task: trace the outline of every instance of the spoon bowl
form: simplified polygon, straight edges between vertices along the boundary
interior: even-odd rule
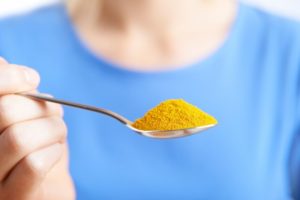
[[[199,127],[183,129],[171,130],[141,130],[137,129],[130,125],[127,125],[127,127],[139,134],[144,136],[153,138],[162,139],[166,139],[182,137],[188,136],[205,131],[206,130],[215,126],[215,124],[213,124],[211,125],[199,126]]]
[[[91,111],[103,114],[113,118],[124,124],[127,127],[137,133],[143,136],[152,138],[163,139],[167,139],[183,137],[192,135],[196,133],[199,133],[204,131],[215,126],[217,124],[214,124],[202,126],[192,128],[173,130],[143,130],[137,129],[131,125],[134,123],[132,122],[126,118],[116,113],[109,110],[88,105],[81,104],[73,102],[55,98],[39,94],[25,93],[19,93],[16,95],[19,95],[36,100],[41,101],[46,101],[73,107]]]

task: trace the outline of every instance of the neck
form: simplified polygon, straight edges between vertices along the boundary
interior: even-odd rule
[[[214,13],[216,13],[216,9],[222,9],[223,4],[223,0],[112,0],[93,0],[85,1],[75,0],[70,3],[69,7],[74,18],[87,26],[99,27],[100,23],[104,23],[118,29],[124,29],[132,27],[137,27],[150,30],[163,32],[167,30],[179,29],[191,25],[195,26],[195,22],[201,23],[208,19]]]
[[[182,65],[206,56],[217,48],[223,41],[227,35],[230,26],[235,16],[235,2],[228,0],[91,0],[87,1],[81,0],[69,0],[68,9],[81,37],[96,54],[104,55],[105,57],[128,66],[156,66],[168,65],[173,66]]]

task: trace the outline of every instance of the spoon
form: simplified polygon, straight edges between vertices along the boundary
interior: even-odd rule
[[[51,103],[56,103],[64,105],[82,109],[91,111],[103,114],[111,117],[117,120],[125,125],[130,129],[139,134],[144,136],[153,138],[162,139],[177,138],[191,135],[197,133],[199,133],[208,129],[215,126],[215,124],[196,127],[192,128],[173,130],[143,130],[137,129],[131,125],[134,123],[132,122],[126,118],[116,113],[109,110],[104,109],[88,105],[81,104],[60,99],[49,97],[44,95],[27,93],[20,93],[17,95],[19,95],[30,98],[35,100],[53,102]]]

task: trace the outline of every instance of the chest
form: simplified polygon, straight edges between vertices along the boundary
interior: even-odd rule
[[[207,74],[199,72],[168,75],[132,75],[98,71],[91,73],[74,70],[68,82],[58,79],[62,79],[52,76],[59,81],[58,85],[49,84],[44,88],[57,96],[110,109],[123,115],[132,120],[142,116],[147,110],[164,100],[172,98],[182,98],[196,105],[217,118],[219,122],[218,126],[202,134],[181,139],[169,140],[155,140],[136,135],[114,120],[94,113],[66,108],[65,118],[69,128],[69,139],[71,155],[71,171],[77,186],[79,198],[86,199],[89,194],[91,199],[103,198],[120,199],[216,199],[224,198],[235,199],[261,199],[285,196],[287,186],[286,167],[286,160],[288,149],[288,127],[284,126],[284,122],[280,110],[271,108],[277,108],[276,101],[270,101],[269,105],[261,92],[253,87],[249,77],[242,78],[234,74],[231,78],[220,72]],[[273,98],[271,93],[267,98]]]

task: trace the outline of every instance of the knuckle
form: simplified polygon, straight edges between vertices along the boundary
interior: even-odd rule
[[[52,115],[56,115],[60,117],[63,117],[63,110],[62,106],[61,106],[57,104],[47,103],[47,109],[48,113],[51,113]]]
[[[42,179],[47,174],[47,170],[46,170],[43,162],[39,162],[34,159],[33,160],[31,155],[28,155],[28,156],[24,158],[22,165],[23,169],[29,176],[37,178],[41,178]]]
[[[20,128],[18,124],[14,124],[10,126],[4,131],[3,136],[5,140],[8,147],[8,151],[13,153],[17,154],[21,152],[26,151],[26,146],[23,141],[21,135],[21,126]]]
[[[64,121],[61,117],[55,116],[51,116],[53,117],[50,117],[51,124],[54,128],[55,127],[56,132],[62,136],[63,137],[65,137],[67,133],[67,127]]]

